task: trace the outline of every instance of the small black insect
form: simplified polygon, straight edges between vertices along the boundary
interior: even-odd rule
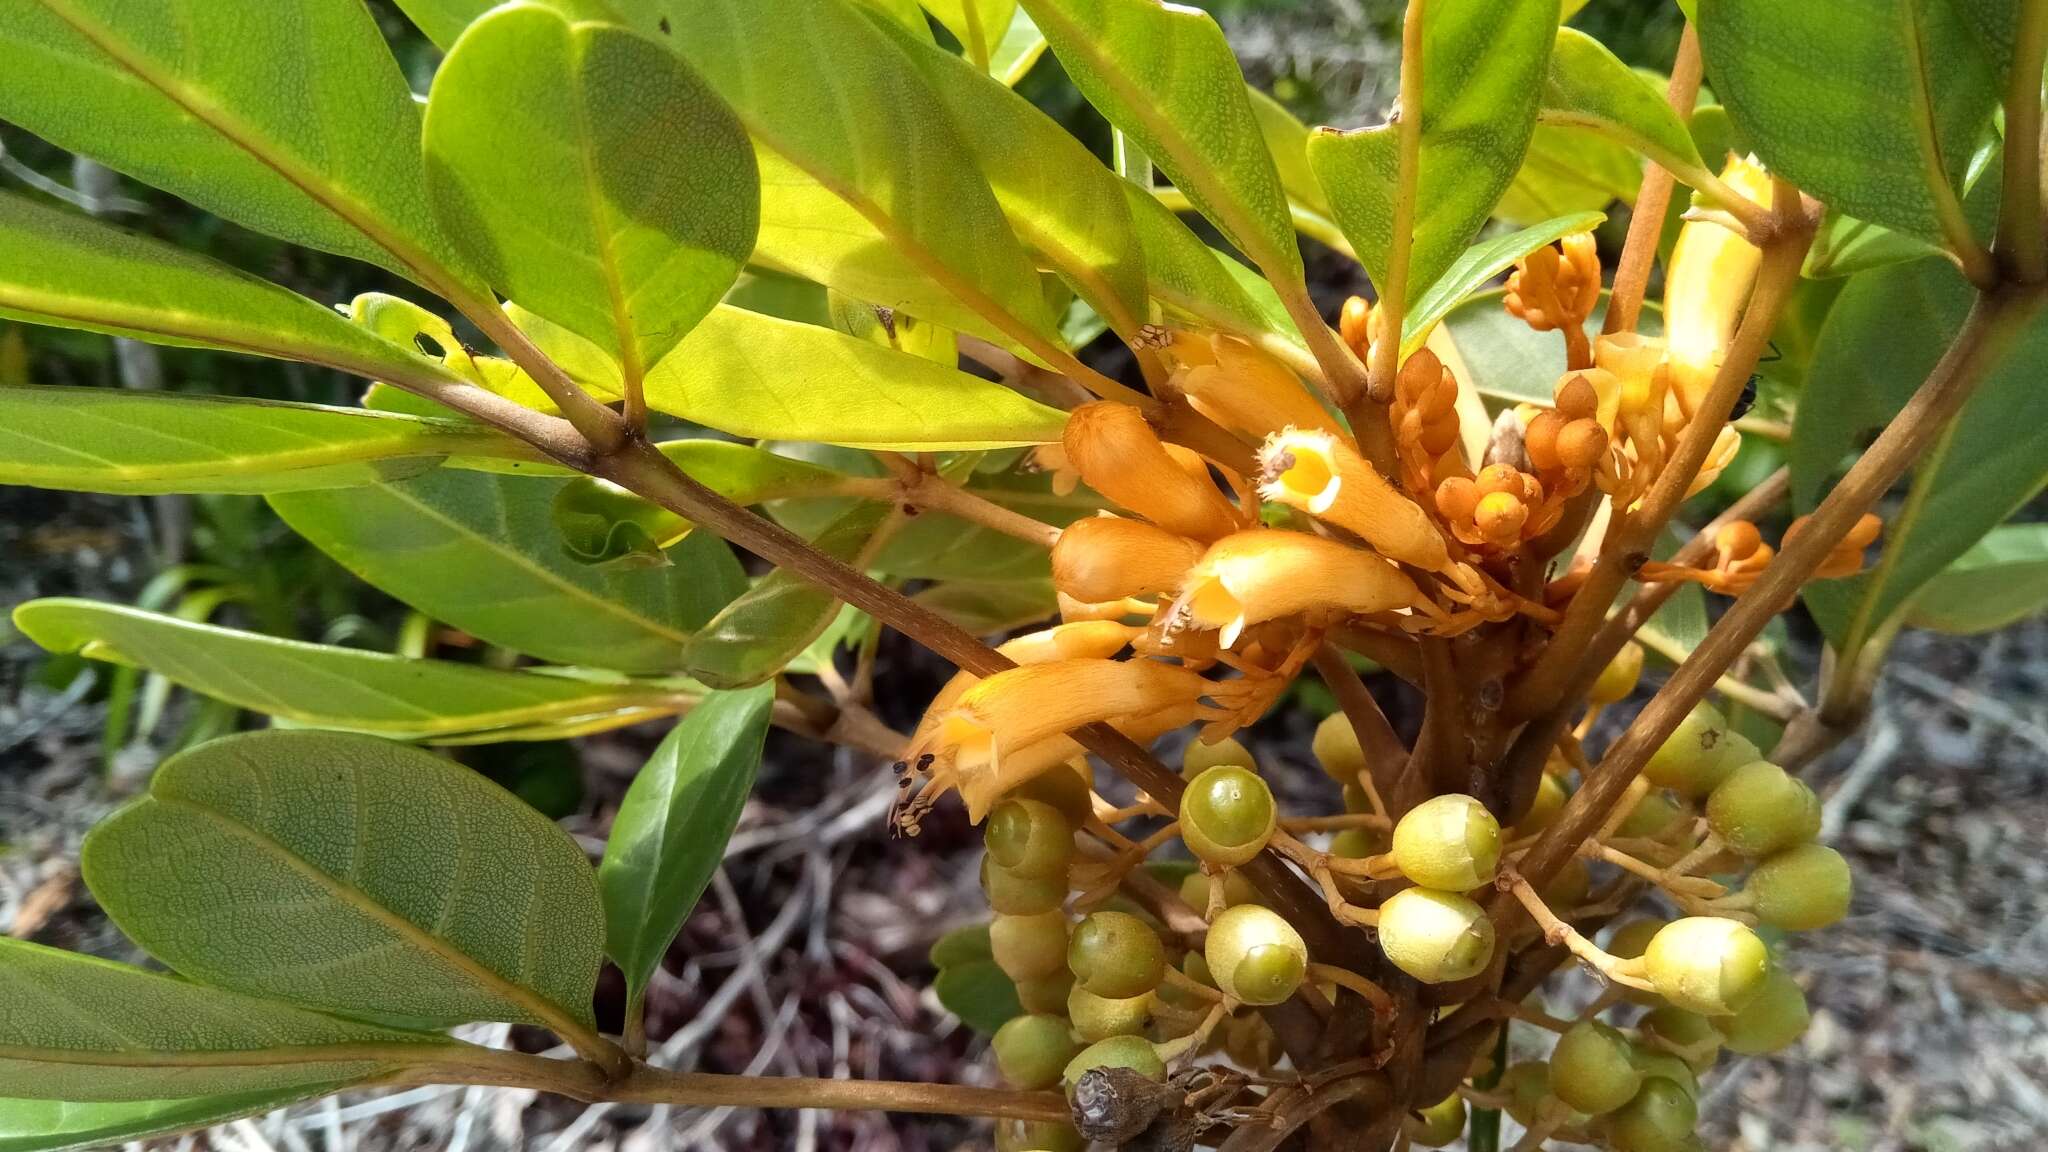
[[[1746,382],[1743,390],[1731,412],[1730,421],[1738,420],[1750,413],[1756,403],[1761,374],[1752,374]],[[1759,357],[1759,363],[1772,363],[1782,359],[1782,353],[1776,347],[1774,342],[1768,342],[1769,355]]]

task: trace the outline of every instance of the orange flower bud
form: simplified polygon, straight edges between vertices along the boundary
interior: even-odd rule
[[[1084,481],[1111,500],[1180,535],[1206,540],[1226,535],[1239,525],[1236,510],[1210,480],[1189,475],[1135,407],[1111,402],[1094,402],[1077,407],[1070,415],[1063,439],[1066,454]]]
[[[1051,489],[1054,494],[1062,496],[1070,495],[1078,486],[1080,478],[1067,458],[1063,444],[1051,443],[1035,446],[1031,451],[1030,461],[1032,470],[1051,473]]]
[[[1050,555],[1054,582],[1059,591],[1084,602],[1104,602],[1177,590],[1187,569],[1201,557],[1203,545],[1141,521],[1101,515],[1075,522],[1062,531]]]
[[[1269,438],[1261,453],[1261,496],[1306,511],[1322,520],[1351,531],[1385,556],[1432,571],[1442,570],[1450,561],[1444,539],[1422,508],[1387,482],[1353,447],[1327,431],[1291,429]]]
[[[1578,419],[1571,421],[1558,431],[1555,443],[1555,452],[1561,466],[1568,469],[1589,469],[1596,465],[1606,454],[1609,444],[1608,433],[1593,419]]]
[[[1882,530],[1882,522],[1876,515],[1865,513],[1833,548],[1814,574],[1814,579],[1834,579],[1853,575],[1862,569],[1865,550],[1877,540]],[[1783,542],[1787,547],[1810,521],[1811,516],[1803,516],[1794,520],[1783,537]]]
[[[1519,540],[1521,531],[1528,518],[1528,506],[1516,495],[1507,491],[1494,491],[1482,496],[1474,509],[1473,520],[1479,532],[1487,541],[1498,547],[1505,547]]]
[[[1214,364],[1187,368],[1174,378],[1195,409],[1222,426],[1262,437],[1286,427],[1336,429],[1337,424],[1284,365],[1242,340],[1220,335],[1212,340]]]
[[[1575,372],[1569,374],[1560,381],[1554,392],[1556,410],[1565,417],[1573,420],[1597,417],[1599,408],[1599,396],[1593,384],[1589,382],[1584,372]]]
[[[1540,472],[1556,471],[1560,466],[1556,447],[1558,434],[1569,422],[1567,418],[1552,410],[1543,410],[1530,417],[1523,433],[1523,445],[1530,461]]]
[[[1247,625],[1312,612],[1338,611],[1359,614],[1422,606],[1425,602],[1419,589],[1389,561],[1376,554],[1305,533],[1264,529],[1238,533],[1215,543],[1187,575],[1172,617],[1177,626],[1221,630],[1220,643],[1230,648]]]
[[[1720,562],[1724,566],[1730,562],[1746,559],[1755,553],[1762,545],[1761,535],[1755,524],[1747,520],[1736,520],[1723,526],[1716,532],[1714,543]]]
[[[1439,514],[1446,520],[1454,523],[1469,520],[1473,515],[1482,494],[1473,480],[1463,477],[1451,477],[1442,481],[1436,489],[1435,498]]]
[[[1362,296],[1350,296],[1341,308],[1339,330],[1342,338],[1362,360],[1368,356],[1371,341],[1370,332],[1371,306]]]

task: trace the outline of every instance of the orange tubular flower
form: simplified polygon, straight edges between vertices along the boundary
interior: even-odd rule
[[[1646,582],[1691,580],[1723,595],[1739,595],[1753,585],[1775,556],[1775,550],[1763,542],[1755,525],[1745,519],[1726,524],[1717,531],[1715,538],[1716,560],[1711,567],[1694,569],[1653,561],[1642,566],[1637,578]]]
[[[1813,579],[1835,579],[1854,575],[1862,569],[1865,551],[1877,540],[1882,531],[1882,521],[1873,514],[1865,514],[1858,521],[1833,548],[1814,574]],[[1803,516],[1794,520],[1783,537],[1783,544],[1788,546],[1810,520],[1811,516]]]
[[[1443,536],[1420,506],[1392,486],[1351,445],[1324,430],[1290,428],[1268,439],[1260,454],[1261,472],[1260,494],[1267,499],[1306,511],[1319,519],[1352,532],[1387,557],[1431,571],[1442,571],[1450,562]]]
[[[1050,557],[1056,590],[1083,602],[1101,603],[1177,590],[1184,575],[1203,553],[1202,544],[1141,521],[1106,516],[1076,521],[1061,532]]]
[[[1207,361],[1186,361],[1174,380],[1197,411],[1224,427],[1262,437],[1288,426],[1336,430],[1337,424],[1284,365],[1240,339],[1219,334],[1206,341],[1206,347],[1191,350],[1197,355],[1207,353]],[[1189,341],[1177,340],[1175,346],[1177,355]]]
[[[1434,608],[1410,579],[1382,556],[1305,533],[1275,530],[1251,530],[1218,541],[1188,573],[1172,615],[1175,628],[1219,629],[1222,647],[1232,647],[1247,625],[1308,613],[1364,614],[1392,610]]]
[[[1683,414],[1690,419],[1713,382],[1756,277],[1762,251],[1723,224],[1710,220],[1693,220],[1682,226],[1669,263],[1664,300],[1664,331],[1674,395]],[[1731,158],[1721,175],[1725,184],[1759,205],[1769,204],[1771,179],[1754,158]]]
[[[1071,414],[1062,441],[1068,461],[1094,490],[1172,532],[1199,540],[1212,540],[1234,531],[1240,524],[1237,512],[1212,481],[1192,475],[1168,450],[1137,408],[1112,402],[1094,402],[1077,407]]]
[[[1242,696],[1244,689],[1216,684],[1187,669],[1150,660],[1061,659],[1009,669],[973,683],[947,707],[930,712],[906,751],[895,822],[905,831],[914,833],[919,819],[948,791],[958,789],[968,804],[970,819],[977,823],[1003,794],[1075,756],[1080,750],[1064,733],[1095,722],[1178,725],[1225,715],[1227,709],[1203,702],[1204,698]],[[923,778],[926,786],[912,795],[914,778]]]

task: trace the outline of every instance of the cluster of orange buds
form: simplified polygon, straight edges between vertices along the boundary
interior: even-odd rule
[[[1403,482],[1412,491],[1429,491],[1448,476],[1470,474],[1461,447],[1461,424],[1456,406],[1460,384],[1435,353],[1425,346],[1408,357],[1396,376],[1395,391],[1390,410]]]
[[[1374,333],[1380,317],[1367,300],[1359,296],[1350,296],[1340,310],[1339,325],[1339,335],[1362,362],[1368,360]]]
[[[1554,499],[1569,498],[1584,490],[1608,456],[1609,436],[1599,419],[1599,398],[1592,384],[1580,373],[1570,373],[1557,385],[1554,408],[1537,411],[1528,418],[1522,442],[1529,462]]]
[[[1583,327],[1598,301],[1601,285],[1601,269],[1592,232],[1580,232],[1563,237],[1556,246],[1545,245],[1519,260],[1506,285],[1504,301],[1507,310],[1537,332],[1561,330],[1566,335],[1568,368],[1590,367]]]
[[[1547,498],[1544,483],[1536,476],[1505,463],[1494,463],[1482,468],[1476,477],[1449,476],[1437,486],[1434,499],[1439,513],[1462,543],[1482,551],[1507,552],[1548,531],[1561,519],[1563,500]]]
[[[1714,538],[1715,556],[1711,564],[1695,568],[1653,561],[1642,566],[1637,578],[1646,582],[1667,581],[1692,581],[1723,595],[1740,595],[1752,586],[1775,557],[1777,551],[1763,541],[1755,524],[1739,519],[1720,527]],[[1862,569],[1866,550],[1879,538],[1883,523],[1876,515],[1866,514],[1845,534],[1814,573],[1813,579],[1832,579],[1853,575]],[[1789,545],[1809,518],[1801,516],[1788,527],[1783,540]]]

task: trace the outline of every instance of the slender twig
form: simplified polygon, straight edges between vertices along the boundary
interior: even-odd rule
[[[1652,163],[1645,175],[1632,208],[1629,230],[1613,281],[1602,331],[1609,334],[1635,330],[1674,184],[1672,173]],[[1690,118],[1702,77],[1702,62],[1696,31],[1687,23],[1667,88],[1667,101],[1683,120]]]
[[[2005,96],[2005,162],[2003,170],[2002,197],[1996,249],[2010,276],[2024,283],[2036,283],[2048,278],[2048,250],[2044,250],[2041,192],[2042,77],[2044,58],[2048,58],[2048,0],[2023,0],[2020,12]]]
[[[1313,658],[1316,667],[1356,732],[1374,788],[1383,799],[1392,792],[1408,757],[1408,750],[1359,676],[1334,645],[1324,641]]]
[[[1418,192],[1423,103],[1423,36],[1426,0],[1408,0],[1404,18],[1400,64],[1397,133],[1397,181],[1394,195],[1386,284],[1380,285],[1375,312],[1380,335],[1370,348],[1369,395],[1376,404],[1386,405],[1393,399],[1410,278],[1414,220]]]

